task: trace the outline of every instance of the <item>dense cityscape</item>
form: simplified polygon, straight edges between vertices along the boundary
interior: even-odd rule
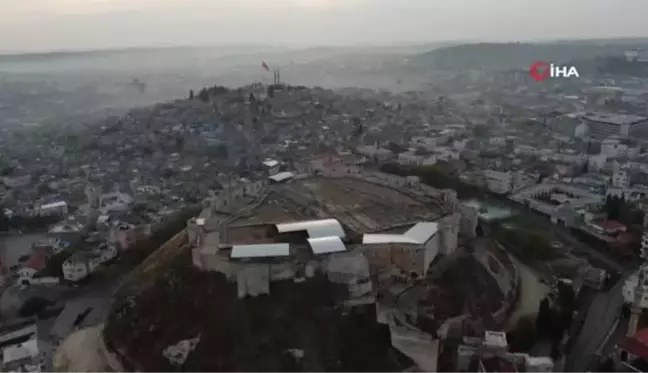
[[[648,360],[648,166],[648,42],[635,40],[593,44],[459,44],[365,51],[309,51],[248,54],[207,77],[186,73],[190,68],[143,73],[141,66],[126,73],[104,71],[91,79],[89,72],[27,72],[49,56],[0,57],[0,268],[1,272],[0,335],[3,371],[467,371],[496,372],[647,371]],[[537,79],[527,68],[539,58],[577,70],[577,76],[547,75]],[[158,56],[168,52],[139,50],[122,53]],[[92,65],[97,57],[80,55],[73,61]],[[49,62],[66,64],[64,55]]]

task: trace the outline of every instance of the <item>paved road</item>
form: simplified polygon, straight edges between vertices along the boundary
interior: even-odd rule
[[[573,348],[568,356],[564,371],[571,372],[581,372],[586,371],[590,362],[599,349],[605,342],[605,338],[614,326],[615,322],[620,316],[621,310],[624,302],[621,290],[627,276],[625,276],[608,291],[597,294],[588,309],[586,318],[583,327]]]

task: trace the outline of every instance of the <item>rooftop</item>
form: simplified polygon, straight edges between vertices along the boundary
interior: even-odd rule
[[[269,179],[275,182],[280,182],[285,181],[294,177],[295,175],[294,173],[290,172],[281,172],[279,173],[278,173],[269,177]]]
[[[394,243],[419,244],[424,244],[430,240],[438,231],[438,223],[432,222],[420,222],[417,223],[403,234],[367,234],[363,235],[362,244],[369,244]]]
[[[583,116],[584,119],[594,122],[598,122],[616,125],[632,125],[640,123],[646,121],[648,121],[647,117],[625,114],[601,113],[588,113]]]
[[[630,337],[624,336],[621,340],[617,345],[622,349],[634,355],[644,359],[648,359],[648,329],[643,329],[636,332],[635,337]]]
[[[289,244],[275,243],[277,244],[266,244],[244,245],[236,245],[232,247],[231,254],[231,259],[259,258],[282,257],[290,256],[290,248]]]
[[[280,223],[275,225],[279,233],[286,233],[302,231],[307,231],[309,238],[313,238],[328,237],[332,236],[344,238],[346,234],[339,221],[335,219],[324,219],[320,220],[300,221],[288,223]]]
[[[346,251],[346,247],[342,241],[340,237],[333,236],[331,237],[309,238],[308,241],[314,254],[326,254],[338,252],[342,252]]]
[[[57,201],[59,202],[55,202],[41,205],[40,208],[41,209],[46,209],[62,207],[67,206],[67,203],[64,201]]]
[[[3,361],[4,364],[8,364],[25,359],[30,359],[35,357],[39,355],[39,350],[38,341],[35,337],[23,342],[18,344],[5,347],[2,351]]]

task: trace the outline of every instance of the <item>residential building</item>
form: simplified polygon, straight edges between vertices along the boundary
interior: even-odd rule
[[[630,186],[630,178],[627,171],[623,170],[618,170],[613,173],[612,181],[612,185],[617,188],[629,188]]]
[[[616,371],[630,371],[641,372],[646,371],[646,367],[648,366],[648,329],[643,329],[635,332],[633,336],[624,336],[617,344],[613,356]]]
[[[460,344],[457,351],[455,367],[456,371],[470,371],[474,369],[479,372],[516,372],[520,371],[533,372],[552,372],[554,367],[554,361],[549,357],[535,357],[522,353],[514,353],[508,352],[509,346],[505,332],[493,331],[485,331],[483,338],[475,337],[463,337],[463,344]]]
[[[72,281],[77,281],[81,280],[97,270],[99,266],[117,257],[118,251],[114,245],[106,244],[102,244],[92,250],[83,250],[75,252],[72,256],[65,260],[62,266],[63,277],[67,280]]]
[[[266,169],[267,175],[270,176],[274,175],[278,173],[280,169],[280,162],[270,159],[266,159],[263,163]]]
[[[9,372],[14,371],[40,371],[44,370],[44,362],[43,347],[38,338],[38,329],[36,324],[30,323],[21,323],[14,326],[7,326],[0,333],[0,345],[2,349],[2,363],[3,371]]]
[[[99,201],[100,206],[100,210],[102,214],[109,214],[112,212],[118,213],[128,211],[131,205],[134,201],[130,195],[123,193],[118,192],[102,194]]]
[[[68,204],[64,201],[55,202],[41,205],[37,209],[37,214],[41,216],[63,216],[68,214]]]
[[[495,193],[502,194],[510,193],[513,181],[513,176],[511,172],[507,171],[506,172],[493,170],[484,170],[483,175],[488,189]]]
[[[136,227],[130,224],[124,223],[118,223],[112,225],[109,232],[109,243],[116,246],[120,251],[125,251],[133,247],[137,242],[137,232]]]
[[[524,361],[524,371],[529,372],[547,373],[554,371],[554,361],[549,357],[542,356],[540,357],[531,356],[526,354],[522,354]]]
[[[10,188],[20,188],[25,187],[31,184],[32,178],[28,173],[24,175],[14,175],[6,176],[2,177],[2,181],[4,185]]]
[[[597,234],[604,235],[615,235],[622,232],[626,232],[626,226],[619,222],[614,220],[595,220],[588,223],[588,226],[594,230]]]
[[[75,253],[63,262],[62,267],[63,276],[66,280],[75,282],[80,280],[88,276],[92,272],[90,262],[90,257],[84,252],[79,251]]]

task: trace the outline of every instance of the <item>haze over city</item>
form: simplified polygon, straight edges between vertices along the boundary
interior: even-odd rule
[[[5,372],[265,372],[648,372],[648,221],[648,0],[0,0],[0,371]]]
[[[648,2],[640,0],[574,0],[570,1],[546,0],[540,3],[528,0],[434,0],[189,0],[0,0],[0,52],[10,53],[40,51],[115,48],[141,46],[213,45],[249,43],[288,46],[303,46],[413,43],[455,40],[521,41],[575,38],[599,38],[648,36],[644,18],[648,11]]]

